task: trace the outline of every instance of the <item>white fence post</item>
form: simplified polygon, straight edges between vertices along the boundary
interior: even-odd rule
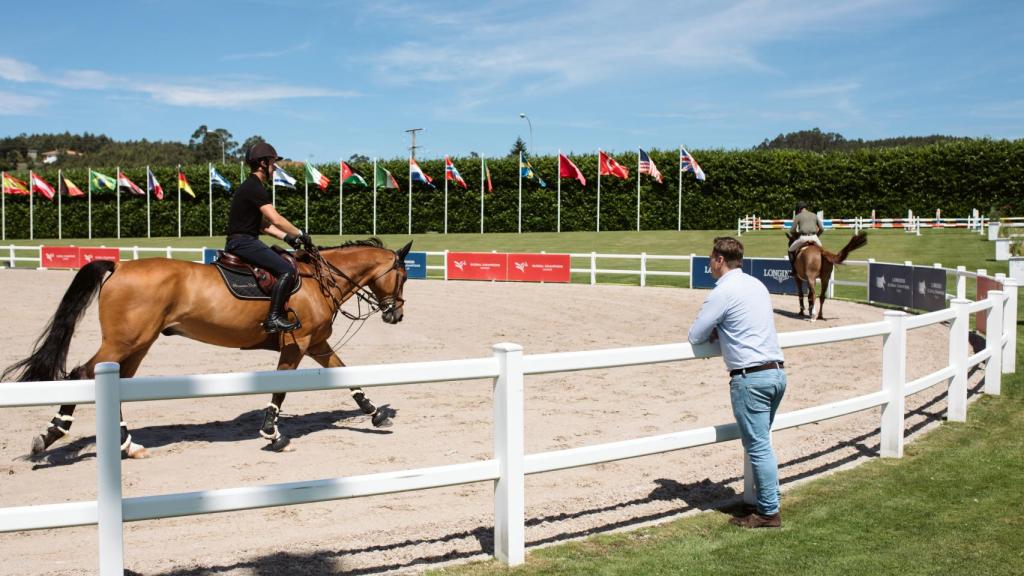
[[[955,367],[955,372],[949,383],[947,398],[947,420],[961,422],[966,421],[967,401],[967,383],[968,335],[970,315],[967,308],[971,301],[957,298],[951,302],[951,306],[955,311],[955,317],[950,327],[949,344],[949,365]]]
[[[966,266],[957,266],[956,273],[957,282],[956,287],[956,299],[966,299],[966,281],[967,279],[963,272],[966,272]]]
[[[132,260],[138,260],[139,258],[138,246],[137,245],[132,247]]]
[[[1002,349],[1003,321],[1004,317],[1003,308],[1005,300],[1003,291],[990,291],[987,296],[988,300],[992,302],[992,307],[987,313],[986,336],[986,348],[992,356],[986,361],[984,394],[999,395],[1001,391],[1001,376],[1002,364],[1001,355]]]
[[[510,343],[500,343],[491,347],[499,364],[499,374],[494,383],[494,438],[495,454],[499,468],[499,477],[495,484],[495,522],[494,545],[496,559],[510,566],[522,564],[525,559],[525,477],[524,454],[524,379],[522,361],[522,345]]]
[[[901,311],[886,311],[884,314],[885,320],[890,323],[891,331],[883,337],[882,366],[882,389],[888,393],[888,400],[881,411],[880,457],[902,458],[903,454],[904,436],[906,365],[906,313]]]
[[[120,388],[119,363],[103,362],[95,366],[97,476],[98,484],[97,499],[99,542],[99,573],[103,576],[123,576],[123,537],[120,417]]]
[[[448,282],[448,265],[449,251],[450,250],[446,249],[443,254],[443,260],[444,280]]]
[[[596,261],[596,252],[591,252],[590,259],[590,282],[591,286],[596,284],[596,272],[597,268]]]
[[[1002,353],[1002,367],[1003,373],[1014,373],[1016,368],[1017,317],[1018,303],[1018,282],[1013,279],[1006,279],[1002,285],[1006,296],[1004,303],[1004,316],[1002,325],[1007,335],[1008,340]]]
[[[645,287],[646,285],[647,254],[643,251],[640,256],[640,287]]]

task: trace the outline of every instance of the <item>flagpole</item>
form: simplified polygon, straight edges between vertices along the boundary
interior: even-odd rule
[[[483,156],[481,156],[481,173],[480,196],[480,233],[484,234],[484,193],[486,182],[485,167],[485,161]]]
[[[62,185],[63,187],[62,169],[59,169],[58,174],[58,187],[57,191],[58,201],[58,239],[62,239],[62,201],[60,192]]]
[[[678,196],[677,203],[678,207],[677,224],[677,231],[681,231],[681,205],[682,183],[682,167],[681,163],[682,153],[682,148],[680,145],[679,156],[677,160],[678,170]]]
[[[178,237],[181,238],[182,231],[181,230],[181,180],[180,175],[182,174],[181,169],[180,163],[177,167],[178,168],[177,187],[177,211]]]
[[[374,178],[373,201],[373,210],[372,231],[372,235],[376,237],[377,209],[377,160],[375,157],[374,162]]]
[[[601,162],[602,156],[602,152],[599,148],[598,176],[597,174],[597,195],[596,218],[596,232],[600,232],[600,209],[601,177],[602,167]]]
[[[343,235],[343,192],[344,178],[343,173],[344,169],[343,166],[343,160],[339,160],[339,232],[339,236]]]
[[[448,234],[448,175],[447,162],[451,160],[447,156],[446,159],[445,172],[444,179],[445,184],[444,193],[444,234]]]
[[[212,163],[208,163],[208,185],[209,215],[209,237],[212,237],[212,223],[213,209],[212,186]]]
[[[92,185],[92,173],[91,166],[88,170],[89,179],[88,177],[88,238],[91,239],[92,235],[91,203]]]
[[[408,187],[408,234],[411,235],[412,233],[412,189],[413,185],[412,181],[411,160],[408,169],[408,176],[409,180]]]
[[[6,241],[6,172],[0,172],[0,213],[0,222],[2,222],[2,233],[1,238]]]
[[[636,229],[639,233],[640,229],[640,180],[641,182],[640,173],[640,153],[638,148],[637,159],[637,193],[636,216]]]
[[[120,169],[117,165],[116,170],[115,188],[117,203],[117,238],[121,239],[121,217],[120,194]]]
[[[556,223],[556,232],[560,234],[560,209],[561,187],[561,158],[562,154],[560,148],[558,151],[558,171],[557,182]]]
[[[150,197],[151,193],[150,172],[150,167],[151,166],[147,165],[147,196],[146,194],[147,202],[147,238],[151,238],[151,212]]]
[[[305,218],[304,231],[309,232],[308,203],[308,166],[304,175],[304,194],[305,214]],[[307,158],[307,164],[309,163]]]
[[[30,170],[29,185],[29,194],[30,216],[30,240],[34,239],[34,212],[33,183],[33,172],[34,171]]]
[[[522,185],[523,155],[521,150],[519,153],[519,176],[518,185],[519,189],[518,196],[518,233],[522,233]]]

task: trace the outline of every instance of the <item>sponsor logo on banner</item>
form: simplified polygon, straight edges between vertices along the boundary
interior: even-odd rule
[[[507,281],[549,282],[566,283],[570,282],[571,277],[570,256],[566,254],[508,254],[508,261],[510,265],[507,275]]]
[[[770,293],[783,294],[797,294],[796,284],[792,276],[791,266],[788,259],[768,259],[754,258],[744,260],[744,269],[764,284]]]
[[[216,261],[219,250],[214,248],[205,248],[203,252],[203,260],[205,264],[210,264]]]
[[[450,252],[448,256],[447,271],[449,279],[464,280],[493,280],[504,281],[507,277],[507,265],[508,255],[503,253],[484,253]]]
[[[909,308],[913,306],[913,294],[914,290],[913,267],[901,265],[870,263],[869,268],[869,292],[868,297],[869,301],[882,303]]]
[[[82,247],[80,250],[80,265],[84,266],[95,260],[105,260],[118,262],[120,251],[118,248],[100,248]]]
[[[43,246],[41,254],[41,267],[46,268],[79,268],[79,247],[49,247]]]
[[[427,264],[426,266],[427,254],[424,252],[410,252],[405,258],[404,263],[407,273],[407,277],[411,279],[425,279],[427,276]]]
[[[912,298],[912,308],[930,311],[944,309],[946,305],[947,276],[946,270],[928,267],[913,267],[913,280],[915,287]]]

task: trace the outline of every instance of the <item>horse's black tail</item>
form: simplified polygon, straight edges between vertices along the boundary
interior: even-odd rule
[[[861,231],[854,234],[854,235],[843,249],[837,254],[833,254],[823,250],[823,255],[831,262],[834,264],[839,264],[843,263],[851,252],[863,246],[867,243],[867,232]]]
[[[10,375],[17,382],[51,381],[67,379],[66,360],[70,344],[76,325],[98,292],[106,275],[115,269],[116,262],[102,260],[95,260],[79,270],[62,299],[57,310],[38,339],[30,356],[6,368],[0,376],[0,380],[6,380]]]

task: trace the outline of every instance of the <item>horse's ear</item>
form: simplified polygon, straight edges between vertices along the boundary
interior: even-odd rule
[[[396,253],[403,261],[408,254],[410,250],[413,242],[411,241],[408,243]]]

